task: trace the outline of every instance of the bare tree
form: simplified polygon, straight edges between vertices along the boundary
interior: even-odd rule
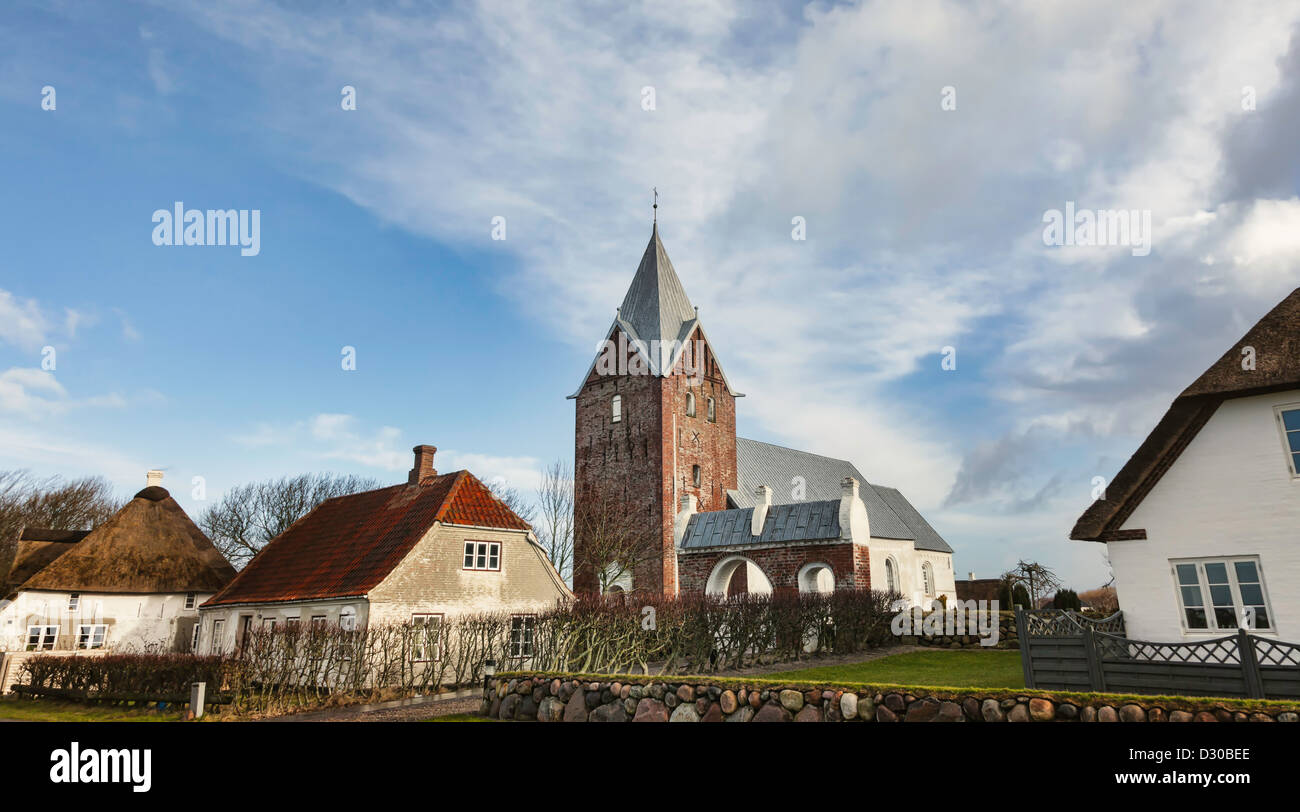
[[[537,510],[536,505],[528,501],[526,497],[517,488],[510,486],[504,478],[498,477],[492,479],[485,483],[491,492],[516,514],[520,518],[531,525]]]
[[[535,532],[560,576],[572,585],[574,513],[574,484],[572,468],[562,461],[556,461],[545,469],[538,492],[539,516],[534,523]]]
[[[270,541],[282,533],[326,499],[378,488],[381,483],[370,478],[324,472],[286,477],[236,486],[227,491],[218,502],[205,510],[198,523],[214,544],[237,569],[241,568]]]
[[[16,553],[19,537],[25,527],[37,527],[64,530],[89,530],[103,523],[120,509],[123,502],[116,497],[109,482],[101,477],[87,477],[71,480],[54,477],[35,479],[25,470],[0,470],[0,579],[6,575]]]
[[[637,570],[639,566],[654,559],[658,551],[659,535],[644,506],[634,503],[624,491],[612,486],[583,489],[575,498],[575,539],[581,539],[581,544],[575,543],[574,569],[594,574],[602,594],[619,581]]]
[[[1036,608],[1041,597],[1054,593],[1064,585],[1051,569],[1036,562],[1026,562],[1021,559],[1016,566],[1002,575],[1012,586],[1019,585],[1023,586],[1029,594],[1031,608]]]

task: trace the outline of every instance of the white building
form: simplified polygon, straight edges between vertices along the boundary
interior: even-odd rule
[[[433,466],[435,447],[422,444],[414,449],[415,464],[404,484],[328,499],[263,548],[227,587],[202,605],[200,653],[229,653],[240,647],[252,631],[320,623],[350,629],[369,625],[413,623],[441,629],[443,620],[458,615],[481,613],[511,614],[511,650],[521,657],[531,656],[532,618],[572,596],[527,524],[467,470],[438,475]]]
[[[1300,642],[1300,468],[1300,292],[1299,288],[1282,301],[1175,400],[1164,417],[1107,488],[1104,498],[1093,503],[1074,526],[1071,539],[1106,542],[1129,637],[1154,641],[1193,641],[1233,634],[1239,626],[1253,626],[1254,632]]]
[[[89,532],[27,528],[22,533],[6,573],[6,595],[0,605],[0,648],[7,652],[71,652],[129,648],[137,650],[190,651],[194,640],[200,605],[234,578],[234,570],[160,483],[162,473],[150,472],[148,484],[111,518]]]

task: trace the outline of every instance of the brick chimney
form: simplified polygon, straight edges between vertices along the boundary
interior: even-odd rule
[[[414,456],[414,466],[408,474],[408,484],[417,485],[424,481],[437,475],[436,471],[433,466],[434,459],[437,449],[432,445],[418,445],[413,448]]]
[[[146,477],[146,487],[162,486],[161,485],[164,476],[161,470],[152,469],[148,471]]]

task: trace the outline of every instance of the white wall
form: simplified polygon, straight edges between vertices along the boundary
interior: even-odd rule
[[[196,593],[194,609],[185,610],[186,594],[127,594],[81,593],[76,611],[68,610],[70,592],[21,591],[13,602],[0,609],[0,649],[19,652],[25,648],[27,627],[31,625],[59,625],[59,633],[55,645],[55,650],[70,650],[76,647],[77,626],[83,624],[103,624],[107,626],[105,648],[164,648],[170,651],[175,641],[180,640],[184,649],[188,650],[189,640],[188,633],[198,616],[197,606],[214,593]]]
[[[1146,529],[1148,540],[1110,542],[1107,546],[1129,637],[1159,641],[1193,640],[1225,635],[1225,631],[1183,631],[1170,559],[1259,555],[1264,584],[1280,640],[1300,641],[1300,495],[1300,480],[1291,477],[1274,411],[1276,405],[1300,402],[1300,389],[1287,392],[1225,401],[1127,520],[1121,529]]]
[[[357,628],[364,626],[368,620],[369,604],[364,597],[346,599],[213,607],[200,609],[201,623],[198,648],[199,654],[232,653],[235,649],[238,631],[243,616],[251,616],[253,630],[262,629],[265,620],[274,620],[277,627],[282,627],[290,619],[296,619],[303,624],[309,624],[314,616],[325,616],[327,624],[338,625],[345,607],[351,609],[355,615]],[[225,620],[221,640],[215,640],[213,634],[214,620]]]
[[[877,538],[872,537],[869,544],[869,554],[872,589],[885,590],[887,586],[885,560],[891,557],[897,564],[900,582],[900,593],[914,605],[928,606],[928,601],[945,595],[948,601],[956,600],[954,573],[951,554],[938,552],[915,550],[912,541]],[[930,598],[925,598],[921,566],[924,561],[930,562],[935,578],[935,595]]]

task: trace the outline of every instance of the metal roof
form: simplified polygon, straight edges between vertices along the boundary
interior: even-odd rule
[[[913,540],[915,548],[952,553],[951,549],[933,528],[896,489],[871,484],[851,462],[739,437],[736,441],[738,489],[728,491],[729,500],[738,508],[750,508],[757,502],[753,492],[762,484],[772,488],[774,502],[794,502],[793,481],[797,477],[803,480],[803,499],[808,501],[829,500],[840,501],[842,479],[852,477],[860,482],[859,493],[866,508],[872,537]]]
[[[775,544],[802,541],[829,540],[839,539],[841,532],[839,521],[840,499],[834,499],[771,506],[761,535],[756,537],[750,533],[753,507],[696,513],[689,520],[681,545],[685,550],[718,547]]]
[[[652,236],[619,311],[619,317],[634,329],[636,337],[644,341],[680,341],[686,337],[685,326],[696,318],[696,312],[680,281],[660,239],[656,225],[652,230]]]

